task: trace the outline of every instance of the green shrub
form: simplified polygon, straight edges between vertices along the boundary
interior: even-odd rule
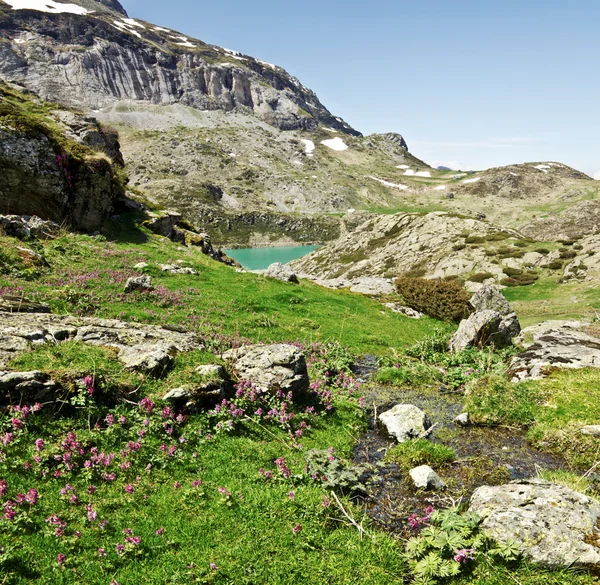
[[[565,259],[572,259],[576,257],[577,256],[577,252],[573,250],[569,250],[565,248],[561,248],[560,251],[560,258]]]
[[[396,445],[388,451],[385,458],[387,462],[391,462],[396,464],[401,468],[409,470],[417,466],[423,465],[427,465],[437,468],[452,462],[456,459],[456,455],[453,449],[444,445],[430,441],[426,439],[416,439]]]
[[[514,268],[506,267],[503,270],[504,274],[505,274],[509,277],[513,277],[519,276],[523,274],[523,270]]]
[[[489,272],[480,272],[482,273],[477,273],[472,275],[467,278],[467,280],[471,282],[482,283],[487,280],[491,278],[495,278],[493,274]]]
[[[529,244],[528,242],[523,240],[520,240],[516,242],[515,241],[514,246],[521,248],[527,248]]]
[[[548,267],[551,270],[559,270],[563,268],[563,262],[557,259],[548,264],[547,268]]]
[[[550,250],[546,248],[538,248],[534,251],[536,252],[543,255],[548,255],[550,252]]]
[[[497,233],[493,233],[486,236],[486,240],[490,242],[499,241],[503,241],[510,237],[510,234],[506,232],[495,232]]]
[[[398,365],[398,367],[382,367],[373,375],[372,380],[379,383],[400,386],[419,386],[437,383],[441,383],[442,379],[442,375],[439,369],[422,363],[417,362],[404,365]]]
[[[467,246],[464,244],[457,244],[452,247],[452,249],[455,251],[460,251],[466,249]]]
[[[468,244],[475,244],[484,243],[486,240],[486,238],[481,236],[470,236],[466,238],[465,239],[465,243]]]
[[[477,423],[493,425],[508,424],[516,424],[522,426],[530,426],[535,420],[535,414],[542,396],[534,385],[521,383],[514,384],[508,378],[498,375],[488,375],[474,381],[467,387],[465,407],[473,421]]]
[[[414,267],[402,275],[405,277],[410,278],[419,279],[426,275],[426,271],[424,268],[420,267]]]
[[[449,322],[459,322],[470,314],[471,308],[469,304],[470,294],[462,288],[458,282],[438,279],[431,280],[401,276],[395,282],[398,293],[402,296],[405,304],[414,309],[424,313],[434,318]]]

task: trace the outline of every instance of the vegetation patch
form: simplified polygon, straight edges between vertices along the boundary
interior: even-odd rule
[[[402,276],[395,281],[396,289],[408,306],[437,319],[449,322],[459,322],[470,314],[471,310],[469,302],[471,296],[458,282],[438,279],[426,279]]]
[[[409,470],[415,467],[423,465],[428,465],[436,469],[444,466],[452,462],[456,459],[456,455],[453,449],[426,439],[415,439],[398,444],[387,451],[385,461],[394,463],[404,470]]]

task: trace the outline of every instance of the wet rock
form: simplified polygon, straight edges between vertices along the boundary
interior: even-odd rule
[[[470,425],[470,417],[468,413],[462,413],[454,419],[454,423],[460,426],[466,427]]]
[[[417,488],[430,489],[436,490],[445,488],[446,484],[432,468],[426,465],[425,465],[412,469],[409,473],[414,483]]]
[[[15,313],[50,313],[51,311],[49,306],[44,304],[31,301],[20,297],[6,296],[0,296],[0,312]]]
[[[431,425],[426,414],[416,406],[408,404],[399,404],[393,408],[379,415],[378,419],[380,423],[391,437],[393,437],[400,443],[422,436]]]
[[[600,538],[598,523],[600,516],[600,502],[565,487],[538,480],[527,480],[496,487],[485,486],[478,489],[471,499],[470,510],[484,517],[482,527],[489,535],[500,543],[515,542],[527,559],[551,568],[565,567],[575,565],[600,565],[600,549],[591,542],[598,543]]]
[[[142,291],[140,292],[150,291],[154,290],[154,288],[151,277],[147,275],[141,275],[141,276],[129,278],[125,286],[125,292],[128,293],[136,291]]]
[[[171,273],[169,274],[188,275],[196,275],[198,274],[196,270],[190,267],[186,267],[177,265],[160,265],[161,271]]]
[[[457,331],[453,336],[450,342],[450,350],[454,352],[460,351],[469,347],[473,347],[480,348],[489,345],[493,345],[498,348],[503,348],[511,344],[511,338],[507,331],[501,328],[503,318],[501,314],[494,311],[486,310],[477,312],[461,322]]]
[[[243,347],[226,352],[222,358],[232,362],[232,369],[238,379],[251,381],[257,387],[269,392],[275,392],[280,389],[284,392],[292,392],[295,398],[300,396],[308,390],[309,384],[309,378],[305,358],[301,351],[295,346],[283,344],[275,344],[271,345],[256,345]]]
[[[600,368],[600,338],[585,331],[585,324],[574,322],[551,322],[545,325],[523,330],[523,340],[533,336],[534,343],[521,353],[515,356],[510,365],[510,371],[514,381],[529,379],[541,379],[554,369],[580,369],[590,367]]]
[[[57,383],[50,379],[50,376],[40,371],[20,372],[10,372],[0,371],[0,405],[17,404],[31,404],[52,398],[59,387]]]
[[[286,282],[299,283],[298,277],[297,276],[292,268],[288,266],[278,262],[270,265],[264,274],[269,277]]]
[[[580,430],[581,434],[590,436],[599,437],[600,437],[600,425],[589,425],[584,427]]]

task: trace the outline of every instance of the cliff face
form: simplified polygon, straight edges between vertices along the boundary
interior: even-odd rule
[[[0,77],[23,86],[43,98],[74,106],[98,109],[122,100],[134,100],[160,104],[179,103],[203,110],[221,110],[255,114],[260,119],[282,130],[315,130],[320,123],[350,135],[360,135],[339,118],[334,117],[319,101],[316,95],[282,69],[249,56],[206,44],[173,31],[128,18],[121,5],[115,0],[105,0],[101,3],[90,0],[75,0],[75,4],[61,5],[39,1],[39,10],[13,9],[14,0],[0,1]],[[52,4],[65,11],[57,13]],[[74,6],[72,13],[65,6]],[[37,5],[38,0],[31,0],[32,5]]]
[[[112,160],[122,160],[115,134],[102,130],[93,119],[66,112],[53,116],[49,107],[0,85],[0,206],[0,214],[35,215],[85,231],[92,232],[100,227],[112,210],[113,204],[125,192],[118,176],[118,166]]]

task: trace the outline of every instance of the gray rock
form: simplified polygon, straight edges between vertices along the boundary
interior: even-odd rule
[[[298,278],[293,269],[287,265],[278,262],[270,265],[264,274],[269,277],[286,282],[299,283]]]
[[[394,286],[391,280],[385,278],[363,277],[351,280],[350,292],[362,294],[369,296],[378,296],[394,294],[395,290]]]
[[[499,313],[503,318],[500,328],[503,335],[507,335],[513,338],[518,336],[522,330],[516,314],[506,299],[501,293],[497,287],[490,285],[483,285],[473,296],[470,300],[470,304],[477,312],[489,310]]]
[[[580,369],[590,367],[600,367],[600,338],[584,331],[585,325],[571,322],[555,323],[545,327],[539,326],[535,328],[524,330],[522,338],[528,338],[533,336],[534,343],[521,353],[515,356],[510,365],[510,371],[514,381],[529,379],[541,379],[554,369]]]
[[[0,313],[4,312],[11,313],[50,313],[51,311],[49,306],[41,303],[37,303],[20,297],[0,296]]]
[[[196,275],[198,274],[196,270],[190,267],[186,267],[177,265],[160,265],[161,271],[179,275]]]
[[[417,488],[430,489],[436,490],[445,488],[446,484],[432,468],[426,465],[425,465],[412,469],[409,473],[414,483]]]
[[[50,379],[50,376],[40,371],[18,372],[10,372],[0,371],[0,404],[4,405],[13,404],[29,404],[53,398],[56,391],[59,387],[57,383]]]
[[[503,317],[500,313],[489,310],[484,310],[472,314],[468,319],[464,319],[460,324],[458,329],[450,341],[450,351],[457,352],[469,347],[475,347],[479,348],[493,344],[497,348],[502,348],[511,344],[511,337],[507,329],[502,327]]]
[[[137,264],[134,267],[135,270],[141,271],[149,267],[149,264],[145,262],[141,262]]]
[[[388,434],[393,437],[400,443],[422,436],[431,425],[426,414],[416,406],[407,404],[399,404],[378,416],[379,423],[383,426]]]
[[[455,418],[453,422],[458,425],[461,426],[465,427],[470,425],[470,417],[468,413],[463,413],[461,414]]]
[[[586,542],[591,536],[597,543],[600,536],[598,522],[600,515],[600,502],[567,488],[540,480],[528,480],[495,487],[484,486],[476,491],[471,499],[470,510],[484,517],[482,527],[489,535],[500,543],[515,542],[525,557],[534,562],[553,568],[581,565],[596,566],[600,564],[600,548]]]
[[[183,409],[191,411],[195,411],[199,408],[212,408],[220,401],[225,398],[227,390],[231,388],[231,382],[227,373],[223,367],[219,365],[205,365],[197,367],[196,371],[202,379],[202,383],[198,385],[188,385],[178,388],[173,389],[164,396],[163,400],[171,402],[177,409]]]
[[[415,319],[421,319],[426,315],[416,310],[409,307],[404,306],[397,303],[386,303],[383,305],[392,310],[393,312],[402,314],[410,318]]]
[[[164,375],[172,368],[177,350],[175,346],[167,344],[159,344],[158,346],[154,345],[145,345],[121,348],[119,358],[127,368],[133,369],[159,377]]]
[[[292,392],[295,399],[308,391],[309,379],[305,358],[301,351],[295,346],[283,344],[274,344],[272,345],[257,345],[243,347],[226,352],[222,358],[232,362],[232,369],[238,379],[251,381],[256,386],[268,392],[275,392],[280,389],[284,392]]]
[[[140,292],[150,291],[154,290],[154,288],[151,277],[147,275],[141,275],[141,276],[129,278],[125,286],[125,292],[128,293],[136,291],[142,291]]]
[[[589,425],[584,427],[580,430],[581,434],[587,435],[589,436],[600,437],[600,425]]]
[[[168,211],[161,215],[154,216],[143,224],[150,229],[153,233],[172,239],[174,234],[176,226],[182,219],[182,215],[175,211]]]

